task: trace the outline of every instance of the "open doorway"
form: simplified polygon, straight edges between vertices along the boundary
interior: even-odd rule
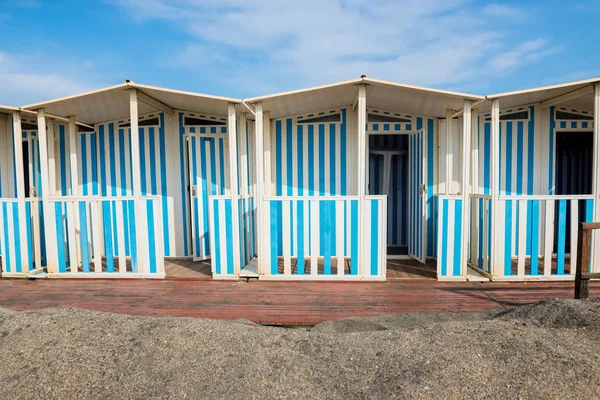
[[[557,132],[555,151],[556,168],[555,183],[555,195],[592,195],[593,148],[593,131],[570,131],[568,132]],[[566,229],[565,236],[565,246],[567,249],[571,248],[571,234],[570,229]],[[571,219],[570,202],[567,202],[566,219],[566,227],[571,226]],[[579,214],[579,221],[583,221],[585,217],[585,208],[583,202],[578,206]],[[558,247],[558,224],[555,224],[554,247],[554,252],[556,252]],[[558,207],[556,207],[555,214],[555,220],[558,221]]]
[[[408,233],[409,223],[408,219],[409,199],[408,195],[409,179],[409,167],[408,156],[409,136],[404,134],[369,134],[369,185],[368,189],[370,195],[387,195],[387,217],[388,221],[387,238],[387,254],[392,257],[404,256],[408,257],[408,251],[409,237]]]

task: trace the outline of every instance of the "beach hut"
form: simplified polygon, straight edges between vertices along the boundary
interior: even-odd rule
[[[573,280],[578,221],[599,221],[599,135],[600,79],[484,96],[400,84],[364,77],[350,81],[247,99],[212,96],[127,82],[95,91],[16,108],[0,107],[0,140],[4,145],[0,156],[1,202],[0,217],[3,276],[162,278],[173,257],[209,264],[213,279],[255,278],[266,280],[385,280],[394,265],[431,271],[439,280]]]

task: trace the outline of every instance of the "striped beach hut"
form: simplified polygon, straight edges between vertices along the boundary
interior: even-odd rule
[[[440,280],[573,280],[578,221],[600,221],[599,138],[600,79],[484,96],[393,83],[365,77],[350,81],[247,99],[212,96],[127,82],[90,92],[20,107],[0,106],[0,247],[4,277],[165,278],[165,264],[176,258],[209,265],[213,279],[255,278],[266,280],[385,280],[389,263],[401,260],[432,269]]]

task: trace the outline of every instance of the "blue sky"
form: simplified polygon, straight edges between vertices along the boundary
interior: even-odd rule
[[[376,78],[446,89],[486,94],[600,76],[600,23],[600,0],[495,2],[460,0],[315,0],[293,1],[263,0],[106,0],[102,1],[56,0],[0,0],[0,104],[21,105],[131,80],[141,83],[233,97],[247,97],[355,78],[363,74]]]

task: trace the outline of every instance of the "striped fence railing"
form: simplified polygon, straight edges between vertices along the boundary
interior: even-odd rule
[[[136,220],[136,202],[133,197],[96,197],[85,196],[77,198],[73,197],[63,197],[50,199],[54,213],[57,264],[58,271],[48,271],[55,275],[66,277],[164,277],[164,250],[162,222],[163,218],[162,202],[159,196],[144,196],[138,203],[138,211],[144,220],[144,227],[138,227]],[[138,241],[143,239],[146,246],[139,246]]]
[[[470,266],[478,269],[486,274],[491,274],[491,265],[492,243],[491,238],[492,204],[490,195],[472,194],[470,197],[470,211],[471,215],[470,222],[469,263]]]
[[[438,204],[438,221],[439,227],[438,232],[437,271],[439,280],[463,280],[464,274],[462,256],[462,228],[463,201],[461,196],[453,195],[439,195]]]
[[[11,198],[1,198],[0,203],[0,253],[2,257],[2,275],[6,277],[16,277],[25,276],[29,273],[41,270],[45,265],[45,252],[43,214],[40,198],[29,198],[25,200],[25,226],[19,223],[19,207],[17,199]]]
[[[493,279],[500,280],[548,279],[565,280],[574,279],[577,260],[577,246],[578,226],[579,222],[591,222],[593,218],[593,196],[571,195],[567,196],[557,195],[529,195],[525,196],[500,196],[497,215],[499,228],[495,244],[497,248],[493,270]]]
[[[211,251],[211,262],[213,278],[222,279],[233,278],[237,277],[234,262],[235,258],[234,253],[234,247],[232,201],[231,196],[227,195],[221,195],[217,196],[209,196],[209,232]]]
[[[261,264],[267,266],[262,272],[261,279],[324,280],[384,280],[386,276],[387,216],[386,196],[365,196],[362,213],[360,212],[358,196],[331,196],[325,197],[303,196],[291,196],[289,197],[267,197],[263,199],[263,222],[266,228],[261,238],[267,251]],[[359,227],[359,220],[362,216],[363,224]]]

